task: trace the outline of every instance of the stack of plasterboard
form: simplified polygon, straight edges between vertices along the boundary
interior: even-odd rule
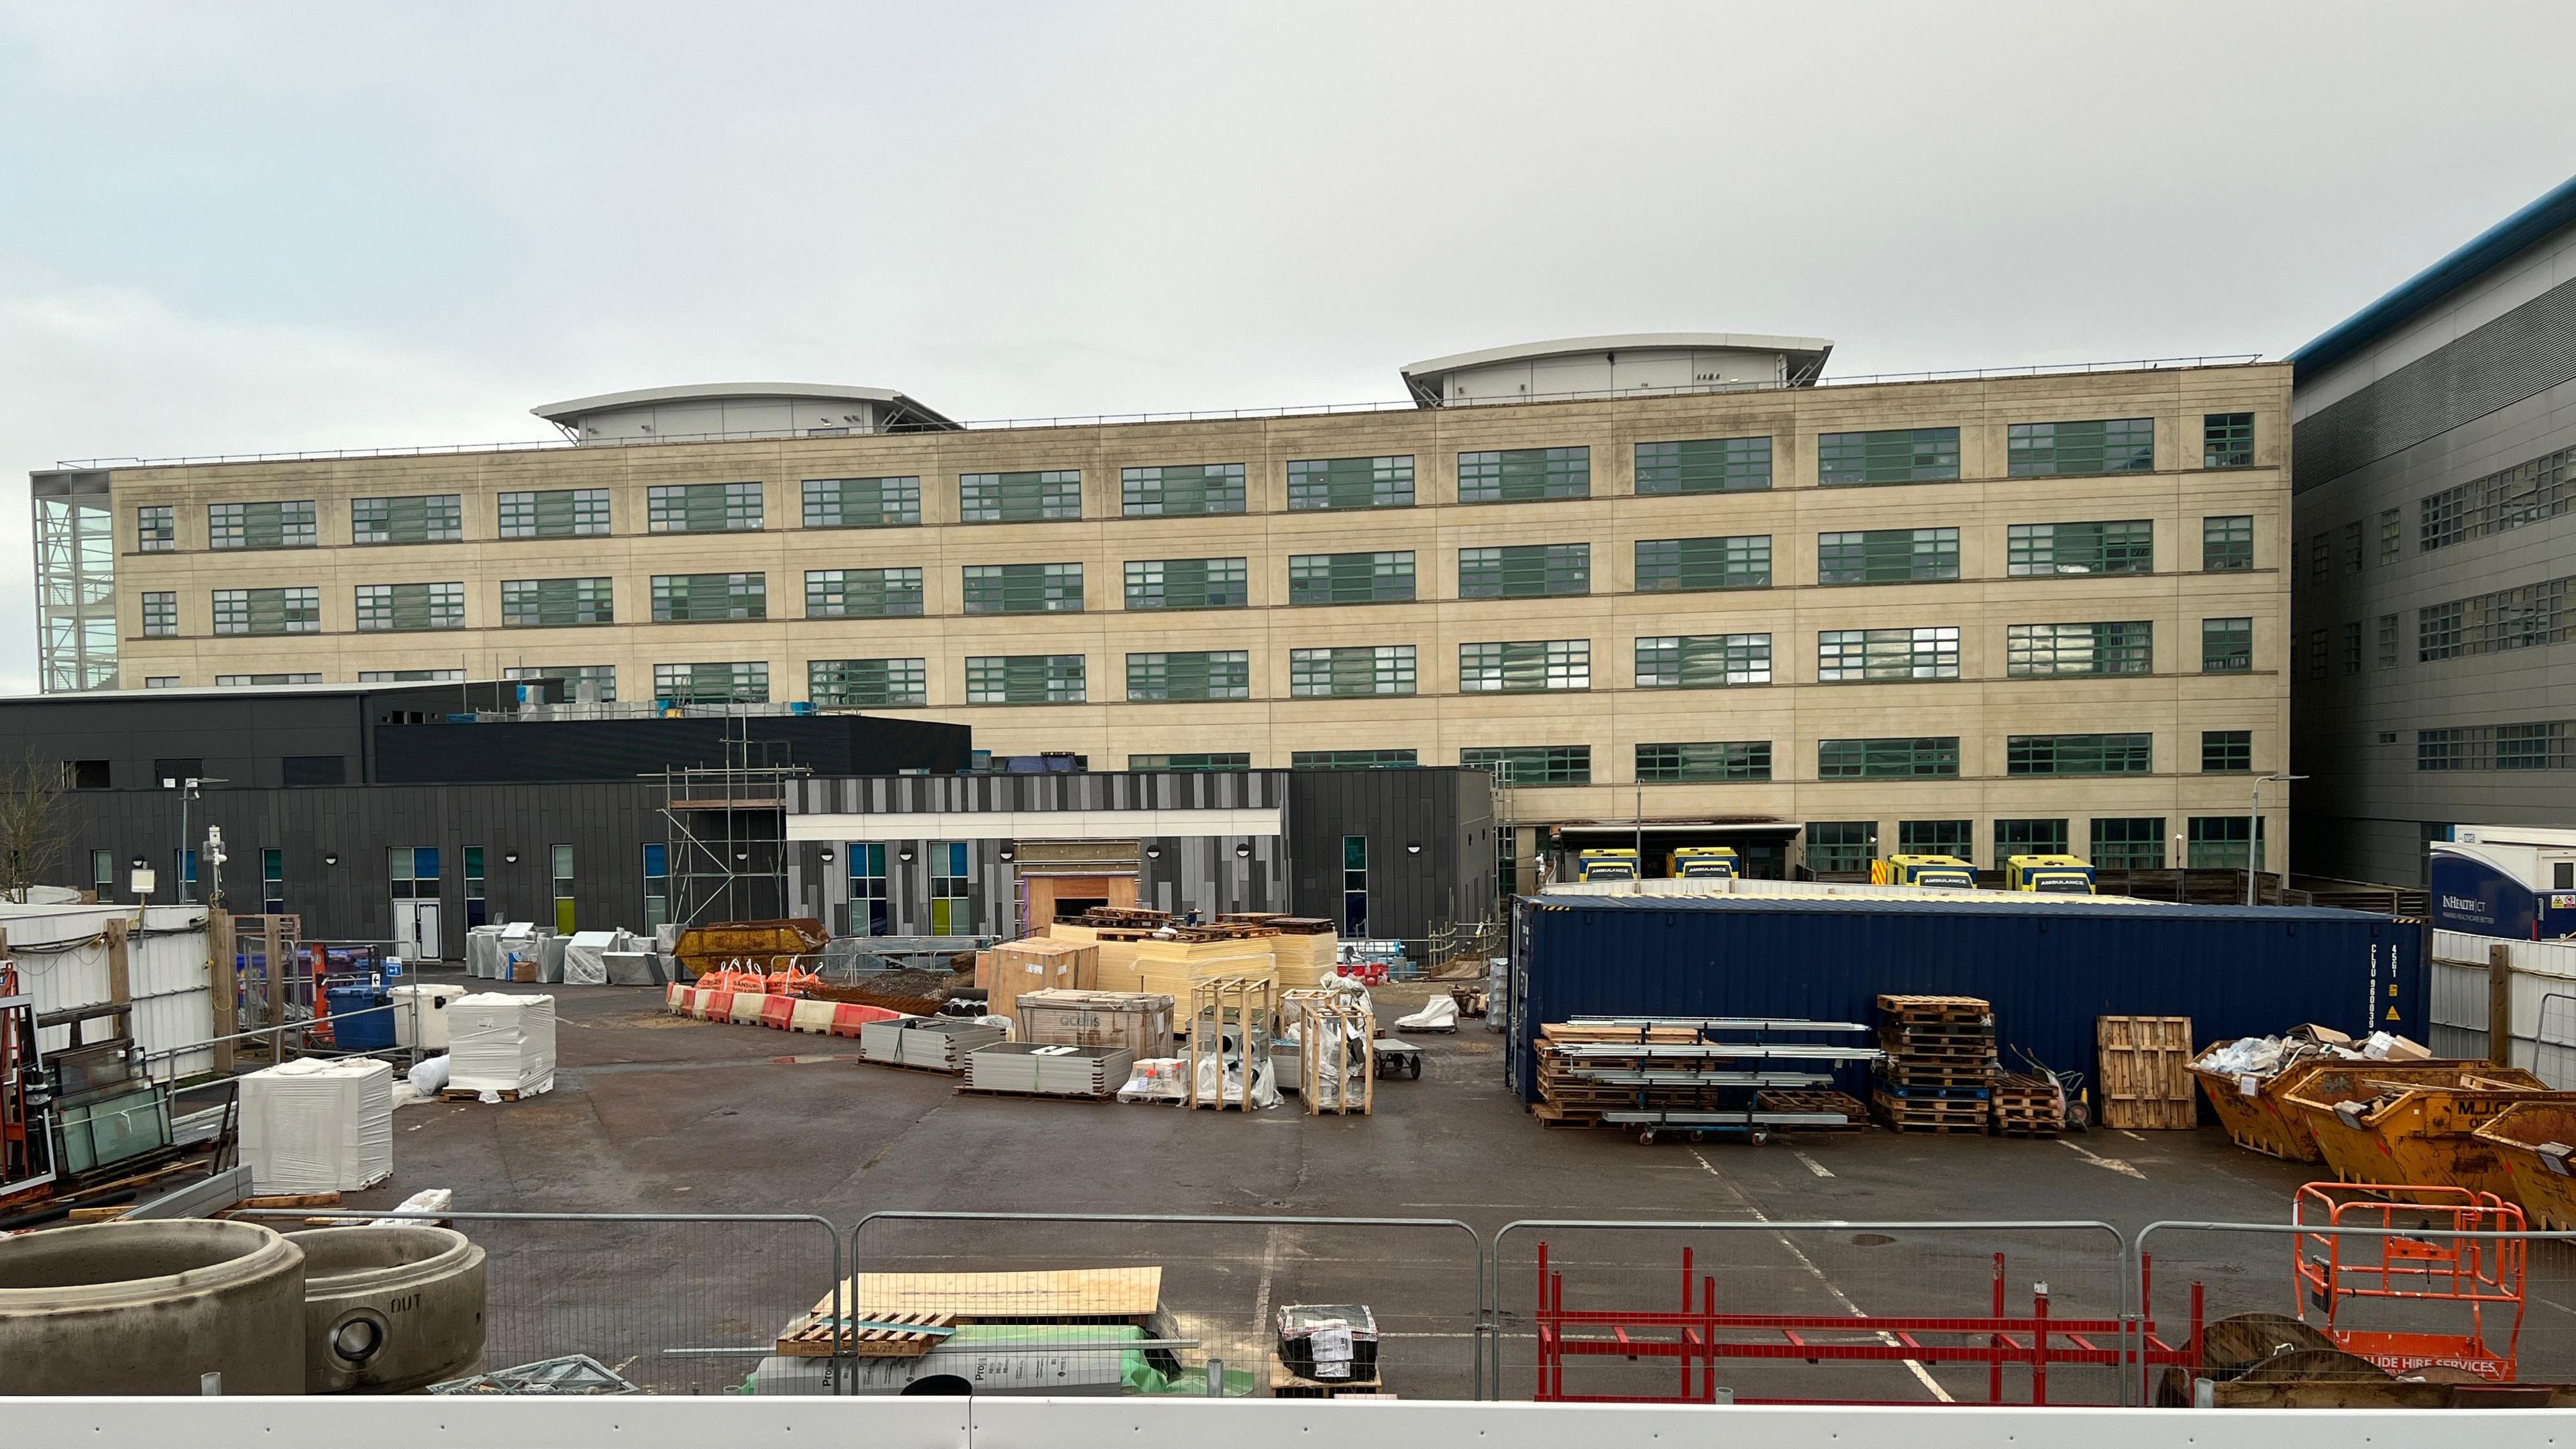
[[[936,1017],[905,1017],[897,1020],[865,1023],[860,1030],[861,1058],[868,1062],[963,1074],[969,1053],[1005,1039],[1005,1032],[969,1019]]]
[[[1338,938],[1327,923],[1315,922],[1325,928],[1319,931],[1295,931],[1281,924],[1296,918],[1280,918],[1270,923],[1281,928],[1281,934],[1266,939],[1277,964],[1277,979],[1282,989],[1308,989],[1316,987],[1324,975],[1333,970],[1337,958]]]
[[[1099,1099],[1111,1097],[1127,1081],[1134,1057],[1122,1048],[1001,1041],[979,1048],[967,1056],[967,1090],[985,1092],[1030,1093]]]
[[[988,1015],[1013,1016],[1017,999],[1023,992],[1054,989],[1091,990],[1098,986],[1100,948],[1095,944],[1033,936],[993,947],[986,1010]]]
[[[1136,973],[1135,963],[1141,932],[1107,929],[1069,922],[1056,922],[1047,928],[1047,937],[1061,941],[1096,944],[1100,950],[1095,974],[1101,989],[1135,989]]]
[[[310,1059],[288,1062],[247,1075],[240,1082],[240,1145],[242,1162],[251,1168],[255,1193],[276,1194],[361,1190],[379,1184],[391,1176],[391,1065],[379,1059],[351,1058],[333,1061]]]
[[[1187,998],[1194,982],[1215,977],[1248,977],[1276,981],[1277,963],[1271,948],[1275,935],[1206,941],[1185,941],[1150,938],[1136,943],[1135,985],[1128,989]]]
[[[539,1093],[550,1086],[556,1060],[554,1000],[551,996],[480,993],[451,1000],[446,1010],[451,1044],[450,1092]]]

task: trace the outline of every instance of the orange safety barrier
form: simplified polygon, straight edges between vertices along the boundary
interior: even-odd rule
[[[2294,1199],[2295,1310],[2303,1319],[2311,1306],[2324,1311],[2326,1332],[2344,1349],[2395,1373],[2446,1365],[2501,1382],[2514,1381],[2523,1311],[2527,1241],[2520,1238],[2455,1237],[2444,1242],[2443,1233],[2521,1233],[2526,1223],[2520,1208],[2492,1194],[2459,1187],[2339,1183],[2308,1183]],[[2393,1300],[2412,1304],[2448,1302],[2464,1305],[2468,1332],[2457,1334],[2349,1326],[2346,1307]],[[2510,1306],[2510,1320],[2500,1349],[2487,1340],[2487,1316]],[[2351,1235],[2306,1230],[2319,1227],[2399,1230]]]

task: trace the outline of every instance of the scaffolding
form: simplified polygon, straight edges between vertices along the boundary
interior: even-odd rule
[[[723,734],[721,764],[713,766],[667,766],[652,778],[665,831],[664,854],[666,907],[663,922],[681,928],[727,921],[771,920],[791,915],[786,875],[785,823],[788,790],[811,770],[795,764],[787,741],[751,739],[748,715],[728,715]]]
[[[41,686],[48,693],[115,688],[118,680],[113,523],[105,474],[54,473],[37,475],[32,484]]]

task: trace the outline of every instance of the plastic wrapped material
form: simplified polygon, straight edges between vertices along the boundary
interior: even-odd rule
[[[427,1058],[413,1066],[407,1075],[412,1087],[425,1097],[435,1098],[450,1082],[451,1063],[447,1056]]]
[[[1177,1102],[1187,1097],[1187,1062],[1179,1058],[1144,1058],[1132,1061],[1129,1081],[1119,1090],[1118,1099],[1123,1102],[1155,1100]]]
[[[608,931],[581,931],[565,939],[561,982],[570,985],[605,985],[610,983],[603,953],[617,947],[624,933]]]
[[[664,984],[658,957],[648,951],[635,950],[610,950],[602,953],[602,962],[609,985],[648,985]]]
[[[1277,1310],[1280,1361],[1289,1371],[1307,1379],[1328,1382],[1372,1382],[1378,1378],[1378,1335],[1370,1307],[1358,1304],[1339,1305],[1284,1305]]]
[[[1398,1029],[1423,1030],[1455,1030],[1458,1019],[1457,1005],[1453,998],[1445,994],[1430,997],[1421,1011],[1399,1018],[1395,1024]]]
[[[552,996],[483,993],[458,998],[447,1007],[451,1042],[451,1089],[493,1094],[502,1092],[539,1093],[551,1087],[556,1058],[554,1003]]]
[[[385,1181],[391,1174],[392,1067],[382,1060],[352,1058],[333,1061],[306,1058],[245,1075],[240,1082],[240,1160],[251,1168],[256,1194],[357,1191]]]

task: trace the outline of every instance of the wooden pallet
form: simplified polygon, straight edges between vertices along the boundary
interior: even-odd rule
[[[2061,1135],[2066,1127],[2057,1092],[2048,1080],[2034,1075],[2008,1073],[1999,1078],[1991,1096],[1993,1129],[1998,1135],[2044,1137]]]
[[[1847,1119],[1844,1124],[1832,1126],[1802,1125],[1781,1130],[1803,1133],[1861,1131],[1868,1126],[1868,1106],[1860,1100],[1840,1091],[1822,1090],[1763,1089],[1755,1094],[1756,1110],[1765,1112],[1840,1113]]]
[[[1102,1094],[1049,1092],[1010,1088],[982,1087],[960,1084],[953,1089],[957,1094],[1038,1100],[1100,1103],[1115,1101],[1115,1090]]]
[[[1930,1101],[1896,1098],[1874,1092],[1873,1103],[1880,1120],[1895,1131],[1929,1133],[1984,1133],[1987,1129],[1990,1108],[1986,1101]]]
[[[2105,1127],[2150,1130],[2187,1130],[2197,1124],[2198,1093],[2186,1068],[2193,1055],[2190,1018],[2104,1016],[2097,1019],[2101,1121]]]
[[[1930,1104],[1953,1102],[1983,1102],[1990,1098],[1993,1089],[1982,1081],[1974,1084],[1960,1083],[1921,1084],[1890,1080],[1883,1076],[1873,1081],[1873,1094],[1897,1098],[1911,1103]]]
[[[849,1356],[867,1358],[906,1358],[923,1356],[953,1333],[954,1317],[946,1313],[913,1312],[862,1317],[845,1321],[838,1334],[839,1345]],[[794,1332],[776,1339],[775,1352],[783,1357],[826,1358],[835,1356],[835,1324],[827,1313],[813,1317]]]
[[[1456,1004],[1460,1016],[1470,1018],[1483,1018],[1489,1013],[1489,993],[1484,990],[1467,990],[1452,988],[1448,994]]]
[[[440,1093],[440,1100],[450,1102],[480,1102],[483,1093],[477,1089],[445,1088]],[[520,1089],[500,1089],[497,1094],[501,1102],[516,1102],[539,1094],[532,1091],[524,1092]]]
[[[1923,1062],[1912,1057],[1890,1057],[1884,1062],[1878,1062],[1878,1080],[1905,1085],[1986,1085],[2003,1072],[1992,1056],[1978,1062]]]
[[[1701,1034],[1695,1030],[1679,1027],[1629,1027],[1568,1023],[1542,1024],[1540,1036],[1543,1041],[1560,1045],[1695,1045],[1702,1041]]]
[[[1972,997],[1899,994],[1880,994],[1876,1000],[1876,1006],[1883,1019],[1899,1022],[1931,1024],[1963,1021],[1971,1025],[1991,1018],[1991,1004],[1986,1000]]]

